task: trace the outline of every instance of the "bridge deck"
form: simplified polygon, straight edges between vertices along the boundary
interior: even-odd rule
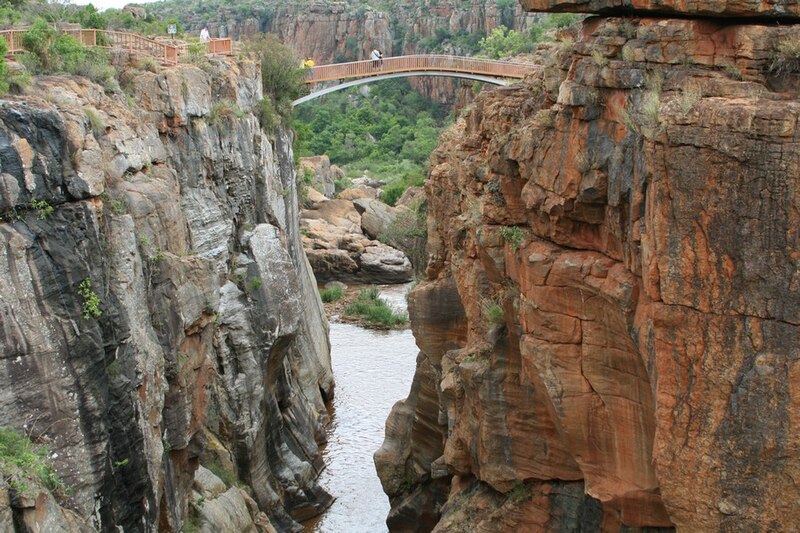
[[[336,64],[316,66],[308,69],[305,82],[311,84],[326,81],[350,78],[374,76],[384,74],[405,72],[432,71],[456,72],[505,78],[521,78],[530,73],[534,68],[530,65],[522,63],[443,55],[411,55],[385,58],[379,62],[370,60]]]

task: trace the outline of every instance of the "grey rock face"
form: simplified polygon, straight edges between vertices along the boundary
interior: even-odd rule
[[[72,492],[67,501],[36,500],[34,511],[54,518],[67,505],[83,523],[103,531],[118,526],[127,530],[180,529],[190,518],[211,531],[222,513],[230,524],[240,524],[245,509],[254,531],[299,529],[296,521],[321,511],[331,500],[314,482],[322,465],[318,448],[328,416],[323,403],[334,394],[326,323],[298,231],[297,195],[290,140],[283,130],[268,138],[252,114],[209,122],[212,103],[227,98],[246,111],[261,99],[259,69],[251,63],[219,62],[214,63],[211,75],[190,65],[155,73],[136,72],[129,87],[140,107],[136,108],[81,79],[40,78],[27,101],[8,100],[0,109],[0,426],[10,426],[48,444],[58,473]],[[249,489],[229,488],[216,496],[221,512],[203,511],[190,502],[199,464],[218,465]],[[5,507],[0,487],[0,529],[27,512],[18,506]],[[94,108],[106,126],[104,131],[92,131],[83,109]]]

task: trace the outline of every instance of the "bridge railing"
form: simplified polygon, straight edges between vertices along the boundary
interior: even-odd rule
[[[169,44],[153,40],[134,33],[107,30],[87,29],[67,29],[61,31],[75,37],[82,45],[87,46],[123,50],[135,55],[147,55],[155,58],[167,64],[177,64],[181,57],[188,54],[188,43]],[[25,51],[22,42],[22,37],[27,29],[0,30],[0,37],[6,40],[9,49],[8,53],[13,55]],[[230,54],[232,50],[232,41],[228,38],[223,39],[213,39],[205,43],[206,54]]]
[[[364,77],[389,73],[416,71],[446,71],[485,75],[498,77],[521,78],[531,72],[531,65],[520,63],[444,55],[410,55],[406,56],[389,57],[379,61],[368,60],[328,65],[316,66],[308,69],[305,81],[310,84],[326,81],[357,77]]]

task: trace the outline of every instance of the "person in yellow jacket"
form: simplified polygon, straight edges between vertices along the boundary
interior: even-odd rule
[[[306,68],[310,68],[314,67],[315,64],[313,60],[309,57],[307,57],[303,63],[303,67]]]

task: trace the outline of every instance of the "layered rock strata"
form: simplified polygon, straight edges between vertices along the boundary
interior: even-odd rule
[[[69,493],[60,504],[95,530],[178,531],[190,525],[234,530],[243,523],[253,530],[301,530],[297,522],[326,508],[331,498],[314,483],[322,465],[318,445],[324,440],[325,402],[333,393],[326,322],[298,233],[297,191],[289,135],[282,128],[268,136],[250,112],[262,98],[259,68],[254,63],[214,60],[204,69],[184,65],[157,73],[129,71],[123,80],[130,97],[105,94],[101,88],[81,78],[55,77],[36,79],[29,96],[5,99],[0,106],[0,211],[4,217],[0,227],[0,426],[10,426],[46,445]],[[214,490],[207,500],[229,499],[231,516],[201,508],[190,495],[201,463],[224,479],[227,492]],[[0,502],[0,517],[12,516],[14,523],[50,514],[46,496],[24,499],[13,489],[9,509]],[[243,113],[212,114],[212,108],[223,99]]]
[[[586,21],[576,41],[567,38],[553,45],[549,62],[524,82],[481,95],[434,153],[428,182],[430,259],[426,279],[410,296],[411,322],[421,352],[410,397],[393,408],[376,465],[393,507],[388,522],[392,531],[630,531],[636,528],[675,528],[687,531],[757,531],[794,529],[797,519],[798,486],[793,482],[800,464],[796,430],[798,386],[798,181],[800,170],[800,62],[784,53],[798,38],[797,26],[730,23],[700,19],[594,18]]]

